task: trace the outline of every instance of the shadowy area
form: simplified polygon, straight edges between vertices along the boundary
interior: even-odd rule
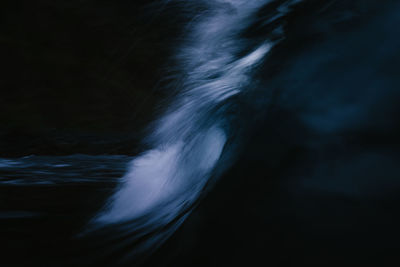
[[[173,40],[179,32],[178,26],[179,15],[172,16],[165,10],[151,10],[152,6],[156,1],[52,1],[48,0],[34,1],[4,1],[0,13],[1,26],[0,33],[0,55],[2,60],[3,70],[0,75],[0,156],[17,156],[33,154],[65,154],[76,153],[99,154],[105,153],[132,154],[139,132],[152,117],[158,102],[166,95],[157,85],[171,49]]]

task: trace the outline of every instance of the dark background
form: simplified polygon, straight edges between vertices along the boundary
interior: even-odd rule
[[[173,14],[154,1],[45,1],[3,1],[0,16],[0,47],[2,70],[0,76],[0,156],[17,156],[33,154],[61,154],[82,153],[91,154],[114,153],[132,154],[138,139],[139,130],[152,116],[157,102],[166,95],[165,89],[161,90],[161,72],[165,75],[166,61],[173,47],[173,40],[179,35],[179,14]]]

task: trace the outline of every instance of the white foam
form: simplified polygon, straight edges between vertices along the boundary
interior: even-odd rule
[[[252,25],[254,13],[262,6],[271,1],[265,0],[210,0],[208,3],[212,10],[194,18],[175,61],[182,75],[179,80],[179,94],[166,113],[155,124],[154,131],[148,139],[154,148],[132,161],[130,170],[124,177],[120,187],[116,192],[103,212],[94,221],[101,224],[119,223],[140,218],[147,218],[129,225],[147,233],[158,232],[147,241],[147,246],[155,245],[172,233],[188,214],[184,207],[190,206],[197,200],[212,174],[223,151],[227,138],[221,117],[221,106],[232,97],[245,91],[252,81],[251,73],[262,61],[275,44],[271,41],[265,40],[254,47],[252,51],[242,57],[238,57],[243,51],[240,41],[241,32]],[[293,0],[280,10],[270,11],[276,13],[275,20],[288,10]],[[179,221],[165,228],[174,218]],[[230,5],[228,9],[226,5],[214,5],[218,2]]]
[[[214,128],[198,134],[192,142],[186,145],[182,142],[178,142],[169,146],[152,150],[137,158],[131,164],[131,170],[124,176],[124,184],[115,194],[107,210],[97,218],[97,222],[106,223],[112,223],[124,221],[136,218],[147,213],[157,206],[158,207],[171,200],[179,199],[181,195],[186,195],[189,191],[192,196],[197,196],[200,192],[207,180],[207,176],[218,160],[222,152],[226,139],[225,135],[219,128]],[[179,207],[174,207],[168,206],[168,212],[174,214],[180,211]]]

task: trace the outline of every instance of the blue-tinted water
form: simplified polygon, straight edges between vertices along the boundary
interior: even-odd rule
[[[126,170],[127,164],[131,158],[127,156],[97,156],[81,155],[59,156],[36,156],[32,155],[20,158],[0,159],[0,233],[2,241],[2,266],[51,266],[71,266],[76,259],[80,263],[85,262],[84,253],[74,257],[73,250],[77,243],[72,242],[80,232],[82,232],[90,218],[96,214],[107,198],[113,191],[118,181]]]
[[[398,208],[400,202],[399,129],[399,28],[394,26],[400,22],[398,1],[388,1],[388,6],[372,1],[326,1],[212,0],[206,1],[160,1],[154,13],[175,10],[183,12],[181,37],[161,45],[174,47],[165,75],[172,80],[168,86],[173,92],[145,136],[139,154],[134,157],[110,155],[31,156],[0,159],[0,228],[2,259],[4,266],[136,266],[141,262],[150,266],[260,266],[270,266],[327,265],[340,266],[344,263],[364,264],[376,259],[377,264],[388,258],[395,258],[400,236]],[[52,149],[40,152],[51,154]]]
[[[116,181],[126,170],[127,164],[132,157],[127,156],[109,155],[99,156],[83,155],[58,156],[35,156],[35,155],[12,159],[0,158],[0,185],[5,186],[29,186],[40,185],[57,186],[69,184],[86,183],[111,183]]]

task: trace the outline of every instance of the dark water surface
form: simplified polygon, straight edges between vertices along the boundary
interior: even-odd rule
[[[70,261],[76,260],[71,252],[76,245],[72,241],[83,229],[87,222],[101,206],[125,171],[127,162],[132,158],[125,156],[102,156],[72,155],[70,156],[28,156],[20,158],[6,159],[0,159],[0,216],[2,248],[2,266],[65,266],[71,266]],[[78,259],[85,260],[81,254]]]
[[[257,266],[261,260],[263,265],[280,266],[284,265],[311,264],[329,266],[363,264],[371,263],[381,266],[397,260],[397,251],[400,235],[398,210],[400,183],[397,178],[400,172],[393,154],[390,158],[380,151],[370,155],[354,151],[335,149],[336,156],[332,157],[315,150],[289,149],[276,144],[274,149],[285,150],[284,154],[271,156],[265,155],[264,148],[274,148],[273,140],[261,148],[255,135],[239,162],[209,194],[173,237],[159,250],[145,261],[147,266]],[[0,211],[2,266],[119,266],[121,253],[104,256],[120,246],[119,242],[103,243],[102,237],[79,238],[87,223],[96,213],[115,189],[119,179],[126,172],[127,163],[133,158],[125,156],[100,156],[72,155],[68,156],[31,156],[9,159],[0,158]],[[384,168],[391,171],[383,175],[376,171],[376,164],[385,164]],[[124,262],[123,266],[137,266],[137,263]],[[123,249],[129,254],[129,246]]]

